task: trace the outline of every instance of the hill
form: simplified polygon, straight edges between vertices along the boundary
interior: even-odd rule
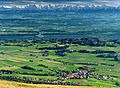
[[[4,80],[0,80],[0,86],[1,88],[103,88],[103,87],[86,87],[86,86],[82,86],[80,87],[80,86],[62,86],[62,85],[46,85],[46,84],[26,84],[26,83],[18,83],[18,82],[12,82],[12,81],[4,81]],[[105,88],[105,87],[104,88]]]

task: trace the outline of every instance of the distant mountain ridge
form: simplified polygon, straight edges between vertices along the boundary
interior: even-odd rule
[[[94,4],[88,5],[79,4],[65,3],[49,3],[41,2],[41,4],[33,4],[19,5],[10,5],[12,4],[8,5],[0,5],[0,10],[90,10],[88,9],[93,10],[120,10],[120,6],[116,7],[107,5],[98,5]]]
[[[120,9],[120,1],[118,0],[1,0],[0,3],[0,10],[11,9],[24,10],[28,9],[29,10],[57,10],[55,9],[60,10],[79,10],[90,9],[97,10],[101,9],[103,10],[112,9],[116,10],[114,9]]]

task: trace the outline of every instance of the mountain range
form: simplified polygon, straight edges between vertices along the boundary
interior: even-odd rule
[[[103,10],[110,9],[120,9],[120,1],[118,0],[58,0],[60,1],[56,0],[1,0],[0,3],[0,10],[11,9],[15,9],[19,10],[17,9],[22,10],[20,9],[25,10],[25,9],[34,10],[32,9],[41,10],[47,10],[45,9],[49,10],[58,9],[62,10],[60,9],[64,10],[65,9],[70,10],[89,9],[105,9]]]

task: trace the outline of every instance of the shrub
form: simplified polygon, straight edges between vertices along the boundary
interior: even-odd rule
[[[115,84],[116,85],[120,87],[120,81],[116,81]]]

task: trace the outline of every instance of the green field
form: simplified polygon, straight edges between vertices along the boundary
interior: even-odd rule
[[[120,63],[119,58],[115,59],[114,54],[118,56],[120,51],[120,45],[118,44],[115,46],[94,46],[75,44],[64,44],[58,41],[57,42],[43,41],[37,41],[39,42],[31,41],[1,41],[0,44],[1,44],[0,49],[0,79],[17,81],[20,82],[30,83],[39,84],[52,84],[67,85],[88,86],[95,86],[99,87],[99,86],[120,88]],[[79,50],[90,51],[88,52],[84,52]],[[115,43],[113,42],[106,42],[109,43]],[[102,51],[102,53],[100,52],[96,52],[98,51]],[[114,56],[109,56],[112,55]]]

